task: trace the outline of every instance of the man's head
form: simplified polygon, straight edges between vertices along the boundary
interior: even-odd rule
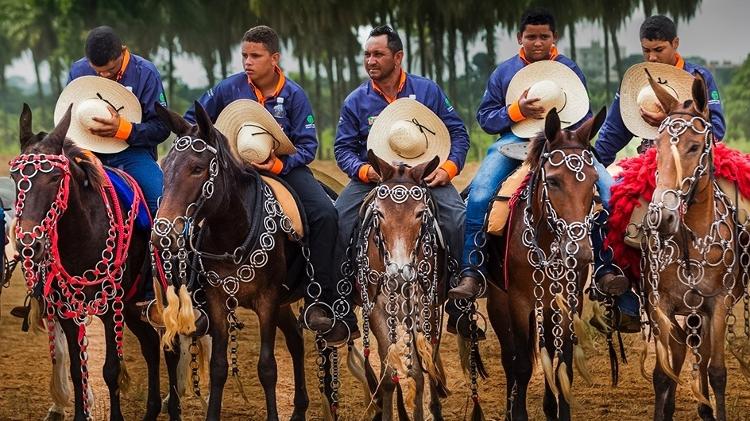
[[[400,69],[403,56],[403,44],[397,32],[387,25],[383,25],[375,28],[371,31],[365,44],[364,57],[364,64],[365,70],[370,78],[376,82],[386,80]]]
[[[111,27],[107,26],[101,26],[91,30],[87,37],[85,45],[85,54],[91,66],[99,76],[115,80],[122,66],[124,47],[121,40]]]
[[[534,62],[549,59],[551,55],[551,50],[558,37],[556,31],[554,18],[550,12],[544,9],[530,9],[523,13],[520,23],[519,30],[517,34],[517,42],[522,46],[526,59],[530,62]]]
[[[647,18],[640,27],[640,38],[644,61],[675,65],[677,61],[677,49],[679,45],[679,39],[677,36],[675,23],[667,17],[662,15],[655,15]]]
[[[280,59],[280,42],[277,33],[271,28],[267,26],[261,25],[250,29],[243,35],[241,46],[243,65],[246,74],[253,80],[261,80],[266,79],[272,76]]]

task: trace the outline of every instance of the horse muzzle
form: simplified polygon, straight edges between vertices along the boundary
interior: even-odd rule
[[[648,229],[653,230],[666,235],[672,235],[678,233],[681,218],[680,211],[683,202],[679,191],[671,189],[661,189],[657,188],[654,193],[646,215],[645,224]]]

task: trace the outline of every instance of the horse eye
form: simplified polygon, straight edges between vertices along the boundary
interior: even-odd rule
[[[689,148],[688,153],[694,153],[698,151],[699,149],[699,145],[695,144]]]
[[[201,166],[196,166],[192,168],[192,173],[198,175],[196,174],[200,174],[204,172],[205,168]]]
[[[549,177],[549,178],[546,179],[546,184],[550,187],[555,187],[555,188],[559,187],[559,183],[557,179]]]
[[[424,215],[425,211],[426,210],[422,209],[418,211],[417,210],[415,217],[417,219],[421,219]]]

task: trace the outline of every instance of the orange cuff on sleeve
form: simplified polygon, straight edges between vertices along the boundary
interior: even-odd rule
[[[132,131],[132,123],[123,118],[120,118],[117,132],[114,137],[121,140],[127,140]]]
[[[282,170],[284,166],[283,162],[281,159],[275,158],[274,163],[270,171],[275,174],[278,175]]]
[[[455,163],[449,160],[446,160],[441,166],[442,169],[446,171],[449,176],[451,180],[459,173],[459,169]]]
[[[372,166],[369,164],[363,164],[358,171],[358,177],[361,181],[365,183],[369,183],[369,179],[367,175],[368,171]]]
[[[521,112],[520,107],[518,101],[516,101],[507,107],[507,111],[509,116],[512,121],[517,122],[524,120],[526,118]]]

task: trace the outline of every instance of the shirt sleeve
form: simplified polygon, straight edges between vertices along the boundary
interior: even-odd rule
[[[613,100],[594,147],[595,153],[598,159],[605,167],[615,162],[616,154],[630,142],[634,136],[626,127],[622,119],[620,111],[620,97],[618,92]]]
[[[451,145],[449,154],[447,159],[455,164],[460,172],[464,165],[470,144],[468,133],[464,124],[445,94],[439,86],[435,84],[436,95],[435,100],[437,102],[436,107],[437,114],[445,124],[450,134]]]
[[[708,92],[708,106],[710,113],[710,118],[715,139],[719,141],[724,139],[726,129],[726,125],[719,93],[718,88],[712,74],[708,71],[701,71],[702,75],[706,81]]]
[[[505,93],[502,86],[500,78],[500,67],[494,71],[489,80],[476,115],[477,121],[484,131],[490,134],[498,134],[509,130],[511,126],[514,122],[509,113],[506,103]]]
[[[357,179],[359,169],[366,164],[360,157],[361,148],[360,141],[358,137],[358,121],[355,114],[346,101],[341,111],[337,127],[336,137],[334,141],[334,154],[337,164],[341,170],[353,179]]]
[[[132,146],[150,147],[154,147],[161,143],[168,138],[170,131],[166,124],[160,119],[155,110],[155,103],[158,102],[165,107],[167,106],[166,100],[164,94],[164,89],[158,73],[150,73],[145,82],[144,88],[140,96],[143,115],[142,123],[133,123],[131,132],[127,139],[128,144]]]
[[[318,142],[312,109],[309,100],[303,91],[299,90],[294,94],[291,109],[289,114],[290,118],[291,131],[288,135],[296,147],[296,153],[286,156],[280,157],[284,165],[281,174],[285,174],[294,168],[306,165],[310,163],[314,160],[318,147]]]

